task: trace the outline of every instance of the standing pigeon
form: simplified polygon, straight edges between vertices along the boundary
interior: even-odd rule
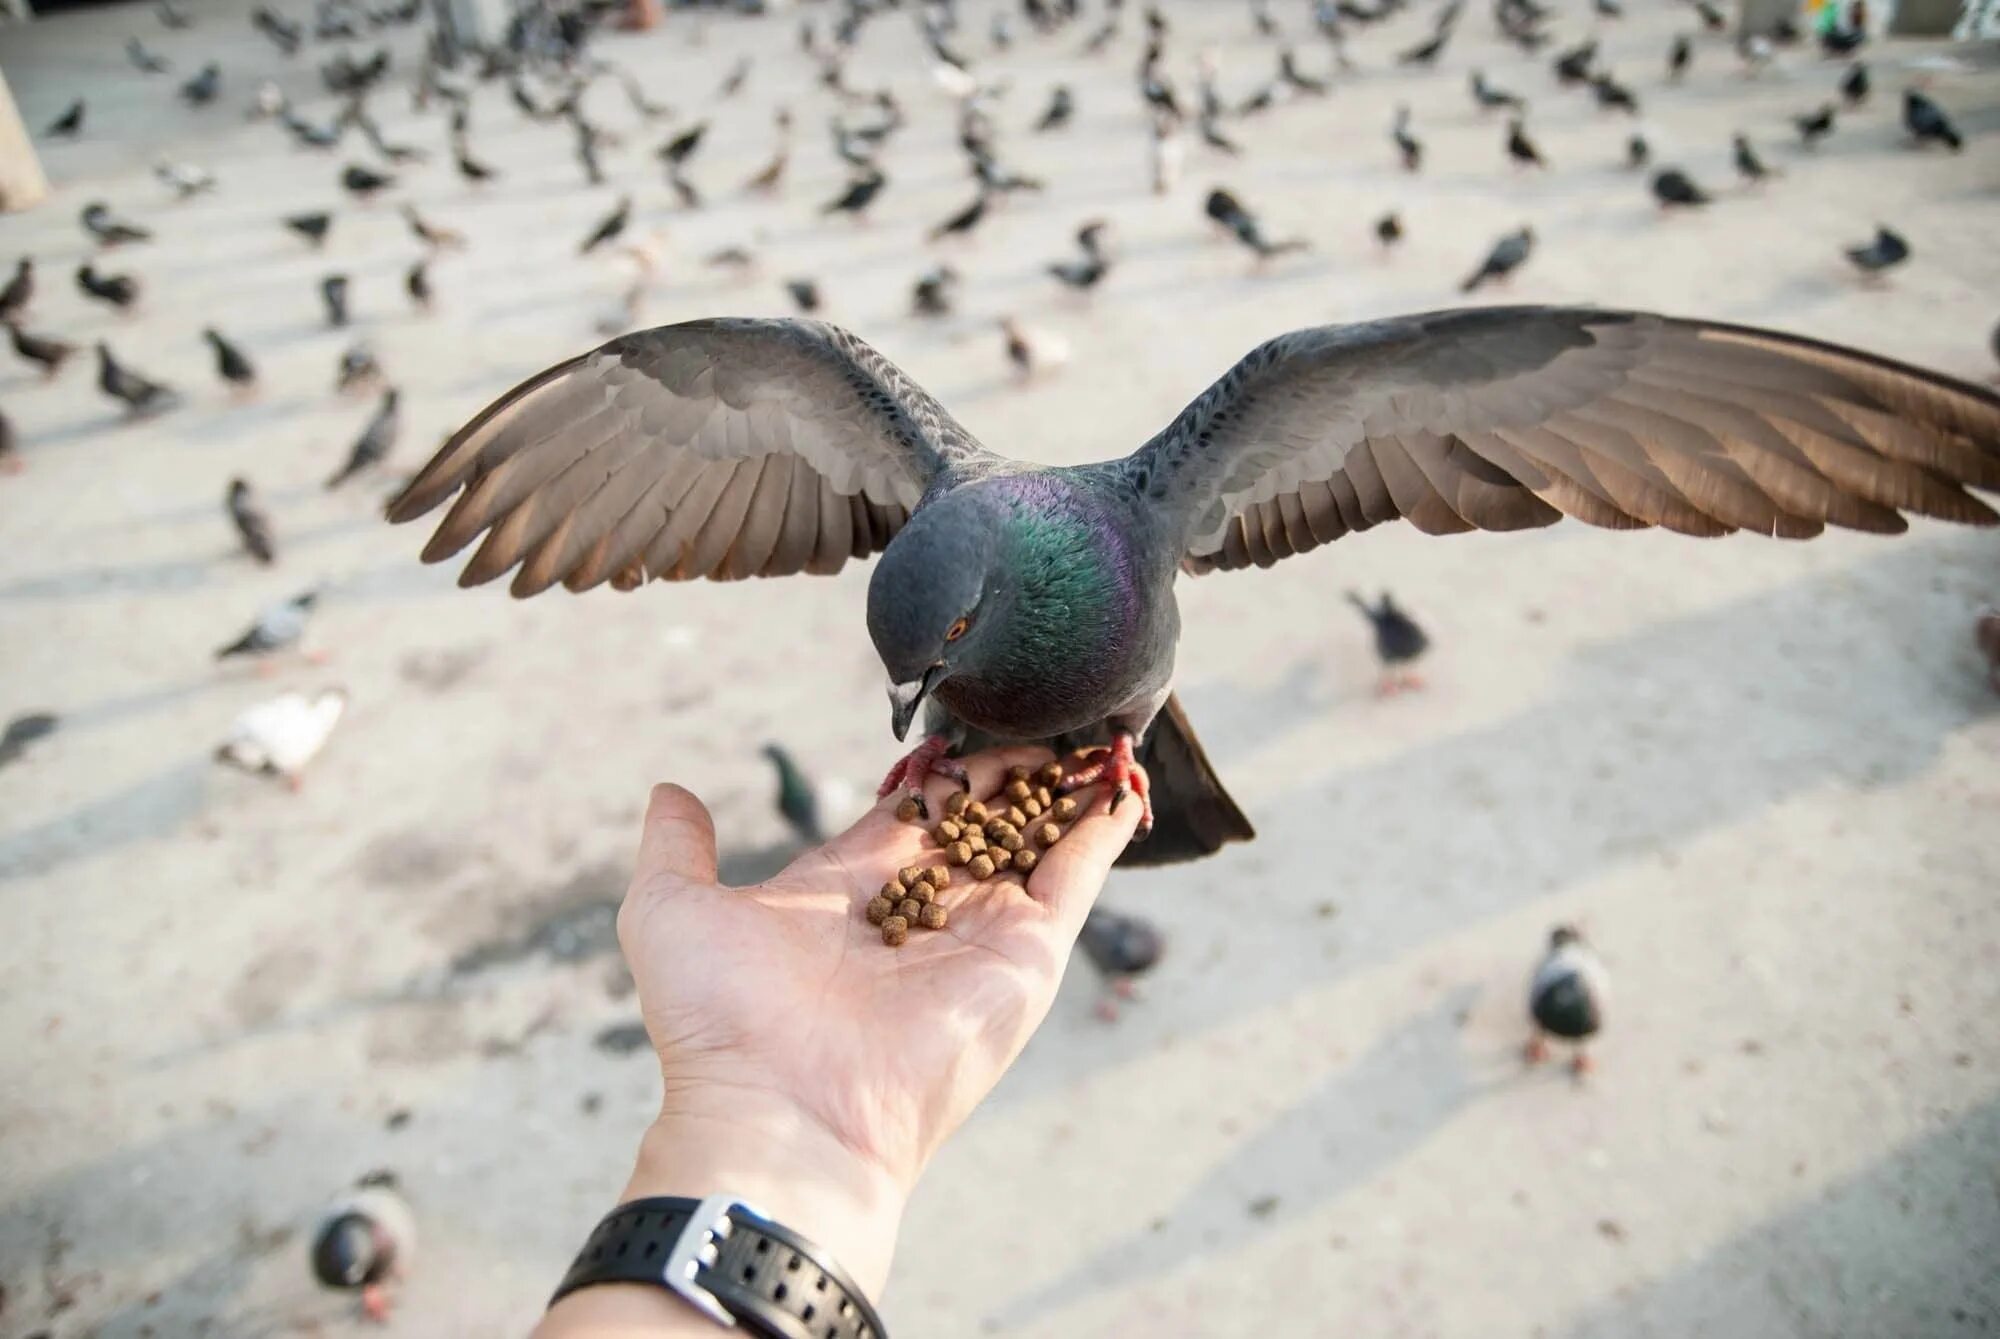
[[[428,276],[429,258],[418,260],[405,274],[405,288],[414,305],[421,311],[428,313],[433,307],[433,295]]]
[[[1385,590],[1378,605],[1371,605],[1354,591],[1349,591],[1346,599],[1372,623],[1380,671],[1376,694],[1385,698],[1406,690],[1420,689],[1424,684],[1415,666],[1428,649],[1430,641],[1419,625],[1395,603],[1392,596]]]
[[[1399,215],[1393,211],[1378,218],[1374,226],[1374,232],[1380,246],[1387,250],[1392,248],[1401,241],[1404,231]]]
[[[84,123],[86,108],[85,100],[79,98],[62,114],[48,126],[45,135],[51,138],[74,138],[79,135]]]
[[[322,1213],[310,1250],[313,1276],[323,1287],[359,1293],[364,1310],[371,1320],[384,1321],[389,1317],[388,1283],[408,1274],[416,1245],[415,1217],[391,1174],[379,1171],[361,1179],[353,1191],[342,1196]]]
[[[1995,526],[2000,516],[1966,489],[2000,489],[2000,394],[1824,342],[1742,327],[1592,308],[1508,307],[1437,312],[1284,334],[1254,350],[1131,457],[1068,467],[1031,466],[990,453],[902,371],[850,332],[814,321],[707,319],[624,335],[528,379],[456,432],[387,509],[391,521],[409,522],[459,494],[423,554],[440,562],[485,535],[460,578],[470,586],[513,572],[514,594],[671,580],[833,572],[851,557],[881,554],[868,583],[867,628],[890,681],[891,730],[902,739],[924,711],[924,740],[892,771],[885,792],[952,771],[951,753],[1001,739],[1097,748],[1074,779],[1106,782],[1121,801],[1136,788],[1154,831],[1134,859],[1187,859],[1251,835],[1170,698],[1179,625],[1174,574],[1262,566],[1401,516],[1428,533],[1544,527],[1568,513],[1610,528],[1657,525],[1692,534],[1815,535],[1827,524],[1895,532],[1904,510]],[[1798,447],[1799,414],[1811,419],[1813,449]]]
[[[1926,95],[1915,89],[1907,89],[1904,94],[1903,122],[1919,147],[1931,141],[1942,142],[1955,154],[1963,148],[1963,140],[1956,128],[1940,107]]]
[[[104,202],[91,202],[82,209],[79,220],[100,246],[108,248],[129,243],[151,241],[153,234],[149,231],[116,219]]]
[[[35,284],[33,260],[24,257],[17,260],[14,273],[5,286],[0,289],[0,322],[12,322],[25,312],[33,297]]]
[[[1675,37],[1670,49],[1668,61],[1668,76],[1670,81],[1678,82],[1685,74],[1691,64],[1692,44],[1688,36],[1681,34]]]
[[[818,798],[812,785],[791,755],[779,743],[764,744],[762,752],[775,768],[777,783],[776,808],[802,845],[817,846],[826,840],[821,824]]]
[[[1845,255],[1862,273],[1874,277],[1908,260],[1911,250],[1904,238],[1886,226],[1878,225],[1877,235],[1870,242],[1863,245],[1845,248]]]
[[[115,359],[106,343],[100,342],[95,346],[99,357],[99,388],[104,394],[120,401],[131,418],[148,417],[172,408],[179,403],[180,397],[170,388],[122,365]]]
[[[1733,162],[1739,174],[1748,182],[1761,182],[1771,175],[1770,170],[1757,155],[1745,134],[1738,133],[1733,136],[1732,145]]]
[[[67,360],[77,352],[77,345],[50,337],[29,333],[19,322],[9,322],[8,329],[12,347],[19,356],[40,366],[47,377],[55,376]]]
[[[1397,106],[1392,126],[1391,137],[1399,152],[1404,170],[1414,173],[1420,170],[1423,156],[1423,145],[1409,130],[1411,112],[1407,105]]]
[[[1067,85],[1057,85],[1052,91],[1049,104],[1035,126],[1037,133],[1043,133],[1067,127],[1073,117],[1075,108],[1072,92]]]
[[[343,351],[337,368],[336,391],[343,394],[353,391],[365,391],[381,383],[384,378],[382,369],[371,348],[364,342],[355,344]]]
[[[154,171],[156,178],[174,192],[177,200],[185,201],[197,195],[212,192],[216,185],[216,178],[212,172],[196,164],[162,158],[155,162]]]
[[[817,311],[822,304],[822,297],[815,281],[807,277],[795,277],[785,281],[785,288],[788,294],[801,311],[809,314]]]
[[[218,63],[211,61],[181,87],[179,96],[191,106],[204,106],[212,102],[220,91],[221,81],[221,69]]]
[[[1685,172],[1677,168],[1666,168],[1656,174],[1651,183],[1652,193],[1663,210],[1704,206],[1711,203],[1712,198],[1689,178]]]
[[[351,193],[364,200],[395,184],[395,177],[390,174],[381,173],[357,164],[350,164],[344,168],[340,178],[341,185]]]
[[[1826,103],[1812,113],[1793,117],[1793,123],[1799,134],[1803,148],[1813,148],[1834,129],[1836,111],[1833,103]]]
[[[858,219],[862,217],[887,183],[887,177],[878,170],[871,170],[865,174],[851,181],[842,194],[821,208],[820,214],[846,213]]]
[[[1532,228],[1525,225],[1516,231],[1504,236],[1496,242],[1479,268],[1461,284],[1460,291],[1466,293],[1475,291],[1491,280],[1506,281],[1532,254],[1535,239]]]
[[[323,485],[330,492],[363,471],[385,460],[396,445],[400,432],[399,390],[391,386],[385,393],[375,413],[340,468]]]
[[[1471,93],[1476,105],[1482,110],[1501,108],[1520,111],[1526,107],[1521,97],[1489,84],[1482,70],[1475,69],[1470,76]]]
[[[929,240],[935,242],[949,236],[968,237],[984,218],[988,209],[989,193],[982,188],[974,200],[932,228],[928,233]]]
[[[76,271],[76,281],[80,290],[92,298],[106,303],[122,311],[129,311],[138,301],[141,291],[138,281],[130,275],[100,275],[91,264],[83,264]]]
[[[203,338],[209,343],[215,355],[218,375],[238,391],[248,392],[255,388],[256,374],[254,367],[246,356],[215,329],[209,328],[202,331]]]
[[[276,554],[270,518],[256,497],[248,481],[238,476],[230,481],[226,494],[226,509],[243,548],[260,564],[268,566],[275,562]]]
[[[950,314],[952,297],[958,281],[958,273],[949,265],[941,265],[919,277],[913,288],[912,309],[919,316],[943,316]]]
[[[1228,190],[1219,188],[1211,191],[1204,203],[1204,211],[1211,220],[1226,230],[1255,253],[1260,262],[1290,252],[1304,250],[1309,244],[1306,239],[1297,238],[1275,243],[1267,238],[1258,218],[1252,213]]]
[[[1527,135],[1523,121],[1516,117],[1510,123],[1505,147],[1510,159],[1519,165],[1546,169],[1547,164],[1537,148]]]
[[[244,711],[233,723],[226,739],[215,751],[216,760],[252,773],[279,777],[294,793],[302,788],[304,768],[321,752],[345,709],[347,698],[345,690],[333,687],[311,696],[289,691]],[[320,1280],[330,1286],[347,1286],[323,1274]],[[320,1257],[317,1247],[314,1258],[317,1270]],[[364,1291],[364,1305],[368,1305],[368,1293]]]
[[[345,327],[349,321],[348,297],[350,284],[348,276],[338,273],[323,277],[319,288],[329,327],[336,328]]]
[[[1868,69],[1864,62],[1855,62],[1843,78],[1839,87],[1843,99],[1850,108],[1858,106],[1865,102],[1870,92],[1870,82]]]
[[[631,197],[627,195],[620,197],[613,211],[599,222],[580,247],[579,254],[588,254],[600,246],[616,239],[625,229],[628,223],[632,202]]]
[[[1100,905],[1089,911],[1076,944],[1101,977],[1106,988],[1097,1009],[1106,1022],[1117,1020],[1120,1000],[1134,997],[1136,979],[1152,970],[1165,954],[1165,936],[1150,922],[1135,916],[1123,915]]]
[[[1645,167],[1650,160],[1651,154],[1649,143],[1641,133],[1635,132],[1628,137],[1626,160],[1628,168],[1635,170]]]
[[[1525,1052],[1530,1064],[1547,1058],[1549,1036],[1573,1043],[1572,1069],[1579,1077],[1593,1067],[1584,1045],[1601,1030],[1607,1001],[1608,977],[1601,961],[1575,928],[1564,925],[1551,930],[1547,951],[1532,977],[1529,994],[1529,1010],[1534,1030]]]
[[[287,216],[283,221],[285,226],[306,240],[315,248],[323,247],[332,223],[332,214],[322,211]]]
[[[60,725],[60,718],[52,713],[36,711],[16,716],[8,720],[0,735],[0,767],[4,767],[20,758],[29,746],[53,735]]]
[[[238,656],[264,657],[295,646],[302,640],[318,597],[316,590],[308,590],[288,600],[266,607],[247,630],[236,640],[218,649],[214,656],[219,661]]]

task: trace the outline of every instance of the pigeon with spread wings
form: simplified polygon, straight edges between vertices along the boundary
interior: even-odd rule
[[[1567,515],[1600,527],[1805,538],[1830,525],[1891,534],[1905,528],[1905,511],[1981,526],[2000,521],[1969,489],[2000,490],[2000,398],[1986,388],[1814,340],[1728,325],[1596,309],[1496,306],[1297,331],[1257,347],[1132,456],[1075,467],[1047,468],[988,452],[906,374],[851,333],[814,321],[704,320],[624,336],[522,383],[458,431],[390,506],[390,519],[409,522],[457,495],[423,553],[435,563],[481,539],[460,580],[470,586],[514,571],[513,592],[827,572],[879,552],[868,595],[868,629],[886,669],[897,738],[924,707],[927,736],[891,774],[884,791],[956,771],[953,753],[1005,738],[1096,750],[1081,774],[1137,794],[1153,835],[1127,853],[1131,864],[1195,858],[1253,834],[1206,759],[1171,691],[1179,623],[1174,574],[1259,567],[1392,520],[1435,534],[1544,527]]]

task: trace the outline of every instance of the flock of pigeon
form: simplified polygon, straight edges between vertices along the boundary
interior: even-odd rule
[[[1355,62],[1362,32],[1406,8],[1408,0],[1298,0],[1333,73],[1309,72],[1320,61],[1287,44],[1270,0],[1249,0],[1247,20],[1273,42],[1273,76],[1242,97],[1225,99],[1206,56],[1190,93],[1168,71],[1174,24],[1156,5],[1130,15],[1121,0],[1027,0],[994,6],[984,34],[975,34],[952,1],[843,0],[810,8],[796,38],[837,110],[828,124],[835,151],[853,172],[843,189],[814,205],[821,215],[862,218],[895,198],[887,163],[909,115],[893,90],[850,87],[845,63],[870,26],[900,8],[922,25],[934,81],[954,99],[971,198],[927,231],[933,243],[971,234],[1013,194],[1043,189],[1003,145],[992,107],[998,88],[982,81],[971,49],[1076,38],[1087,55],[1102,55],[1131,22],[1145,40],[1132,94],[1145,109],[1155,191],[1168,194],[1181,176],[1190,137],[1225,157],[1239,154],[1259,114],[1284,101],[1322,97]],[[623,7],[588,3],[524,10],[501,44],[466,44],[442,28],[430,34],[410,88],[415,111],[442,119],[451,171],[475,188],[500,175],[473,147],[472,112],[483,88],[500,88],[521,117],[569,130],[583,183],[605,182],[604,155],[618,139],[586,116],[585,91],[613,82],[645,121],[669,115],[626,70],[593,54],[590,37]],[[177,82],[177,97],[196,108],[249,84],[249,112],[305,150],[329,154],[359,140],[375,161],[344,163],[336,179],[359,207],[396,190],[429,159],[425,149],[391,140],[371,110],[388,88],[394,62],[386,45],[359,57],[347,46],[424,18],[421,0],[370,8],[356,0],[318,0],[309,24],[262,3],[249,20],[279,59],[294,59],[316,42],[337,45],[318,73],[342,109],[331,121],[312,120],[268,83],[208,60]],[[372,1177],[330,1208],[311,1247],[312,1269],[325,1285],[359,1291],[371,1315],[386,1312],[385,1284],[409,1261],[414,1221],[389,1177]],[[221,760],[297,783],[342,716],[344,693],[285,693],[244,713],[217,751]],[[1833,99],[1796,117],[1797,137],[1809,149],[1871,105],[1864,0],[1854,0],[1809,37],[1788,25],[1735,39],[1735,57],[1753,74],[1782,46],[1810,41],[1844,64]],[[1605,970],[1575,929],[1557,927],[1529,988],[1535,1059],[1549,1036],[1575,1043],[1578,1072],[1605,1013]],[[365,340],[342,352],[334,390],[379,396],[374,413],[324,486],[333,490],[382,467],[399,443],[402,397]],[[134,311],[144,290],[143,274],[112,269],[112,260],[156,246],[152,229],[93,200],[78,219],[100,255],[73,273],[79,292],[120,312]],[[1109,985],[1104,1012],[1163,956],[1164,937],[1145,920],[1101,909],[1086,924],[1079,947]],[[0,292],[0,312],[16,354],[55,379],[80,348],[36,320],[35,293],[48,278],[23,256]],[[1349,595],[1373,631],[1384,696],[1421,687],[1417,664],[1430,643],[1413,618],[1386,592],[1373,601]],[[267,661],[300,650],[319,595],[310,589],[264,612],[216,656]],[[1312,246],[1309,237],[1276,237],[1235,191],[1218,185],[1204,196],[1202,216],[1263,264]],[[97,388],[135,419],[183,410],[188,397],[96,344]],[[1555,81],[1613,112],[1637,113],[1640,95],[1600,61],[1595,40],[1549,54]],[[623,246],[639,268],[621,311],[633,319],[657,278],[657,259],[631,233],[636,200],[628,193],[578,241],[580,255]],[[1479,110],[1506,114],[1503,159],[1521,170],[1550,170],[1519,95],[1470,70],[1469,94]],[[1077,227],[1072,251],[1045,264],[1053,282],[1080,293],[1097,289],[1118,264],[1115,239],[1102,219]],[[251,560],[275,563],[281,534],[249,479],[220,480],[223,509]],[[1716,195],[1678,166],[1656,163],[1645,137],[1632,133],[1625,154],[1664,211],[1711,206]],[[405,201],[399,211],[421,253],[403,279],[409,302],[422,311],[433,302],[430,261],[467,243]],[[683,124],[656,151],[677,207],[698,210],[705,197],[691,175],[712,120]],[[1964,139],[1946,111],[1920,88],[1903,89],[1900,114],[1912,149],[1958,152]],[[819,805],[800,766],[774,744],[778,809],[803,843],[822,839]],[[998,322],[1006,359],[1025,378],[1062,363],[1068,350],[1055,335],[1005,317]],[[1529,54],[1550,46],[1553,11],[1536,0],[1495,0],[1491,19],[1505,39]],[[1536,236],[1527,226],[1503,234],[1460,285],[1466,293],[1509,278],[1532,258]],[[217,377],[232,396],[257,392],[256,356],[215,327],[188,332],[208,345]],[[951,264],[934,264],[914,279],[909,305],[919,318],[951,314],[962,277]],[[1425,40],[1387,57],[1400,67],[1433,67],[1449,52],[1465,0],[1446,0]],[[742,191],[771,198],[785,191],[795,117],[780,110],[771,158],[741,182]],[[1874,276],[1908,259],[1909,243],[1888,226],[1846,253],[1856,268]],[[218,190],[216,175],[197,163],[163,158],[155,175],[178,200]],[[280,205],[270,221],[308,248],[322,247],[341,216],[334,210],[285,213]],[[1412,174],[1424,170],[1425,146],[1412,109],[1399,108],[1388,134],[1397,161]],[[59,729],[53,716],[18,716],[0,739],[0,766]],[[1079,90],[1053,87],[1031,133],[1060,135],[1078,113]],[[177,65],[135,34],[124,48],[138,79],[177,79]],[[350,277],[331,272],[317,286],[327,326],[349,327]],[[78,97],[43,133],[49,142],[91,135],[89,99]],[[1733,162],[1746,182],[1776,177],[1746,134],[1735,136]],[[782,282],[802,314],[822,306],[817,282],[801,275]],[[1683,35],[1664,53],[1667,79],[1685,76],[1697,46]],[[26,460],[5,413],[0,413],[0,468],[19,469]],[[743,89],[754,68],[747,58],[729,70],[714,95],[717,109]],[[760,258],[735,245],[705,256],[705,265],[743,272]],[[1371,223],[1378,244],[1392,249],[1406,234],[1394,211]],[[1710,34],[1728,26],[1710,0],[1693,0],[1689,13]],[[2000,687],[2000,614],[1979,633]],[[170,0],[157,0],[157,20],[171,32],[192,24]],[[1619,0],[1591,0],[1600,20],[1619,17]]]

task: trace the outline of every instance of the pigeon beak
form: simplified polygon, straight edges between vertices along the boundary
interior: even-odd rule
[[[919,707],[945,675],[946,667],[942,661],[929,666],[918,680],[907,682],[891,682],[887,688],[892,707],[892,730],[898,742],[904,740]]]

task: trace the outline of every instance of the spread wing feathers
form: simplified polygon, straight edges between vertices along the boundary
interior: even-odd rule
[[[1828,524],[1883,533],[1906,529],[1903,511],[1988,526],[2000,517],[1965,489],[2000,489],[2000,398],[1989,390],[1867,354],[1776,332],[1633,313],[1553,308],[1482,308],[1292,333],[1255,349],[1123,466],[1137,487],[1182,519],[1188,571],[1258,567],[1399,517],[1432,534],[1545,527],[1565,514],[1607,529],[1658,527],[1706,537],[1747,529],[1783,538],[1811,537]]]
[[[388,507],[391,521],[411,521],[459,493],[422,554],[427,563],[445,560],[485,533],[459,581],[478,585],[519,566],[511,593],[529,597],[559,583],[577,592],[607,581],[627,590],[647,581],[830,573],[885,546],[935,480],[985,453],[933,399],[867,343],[831,325],[796,320],[704,320],[626,335],[528,379],[461,428]]]

